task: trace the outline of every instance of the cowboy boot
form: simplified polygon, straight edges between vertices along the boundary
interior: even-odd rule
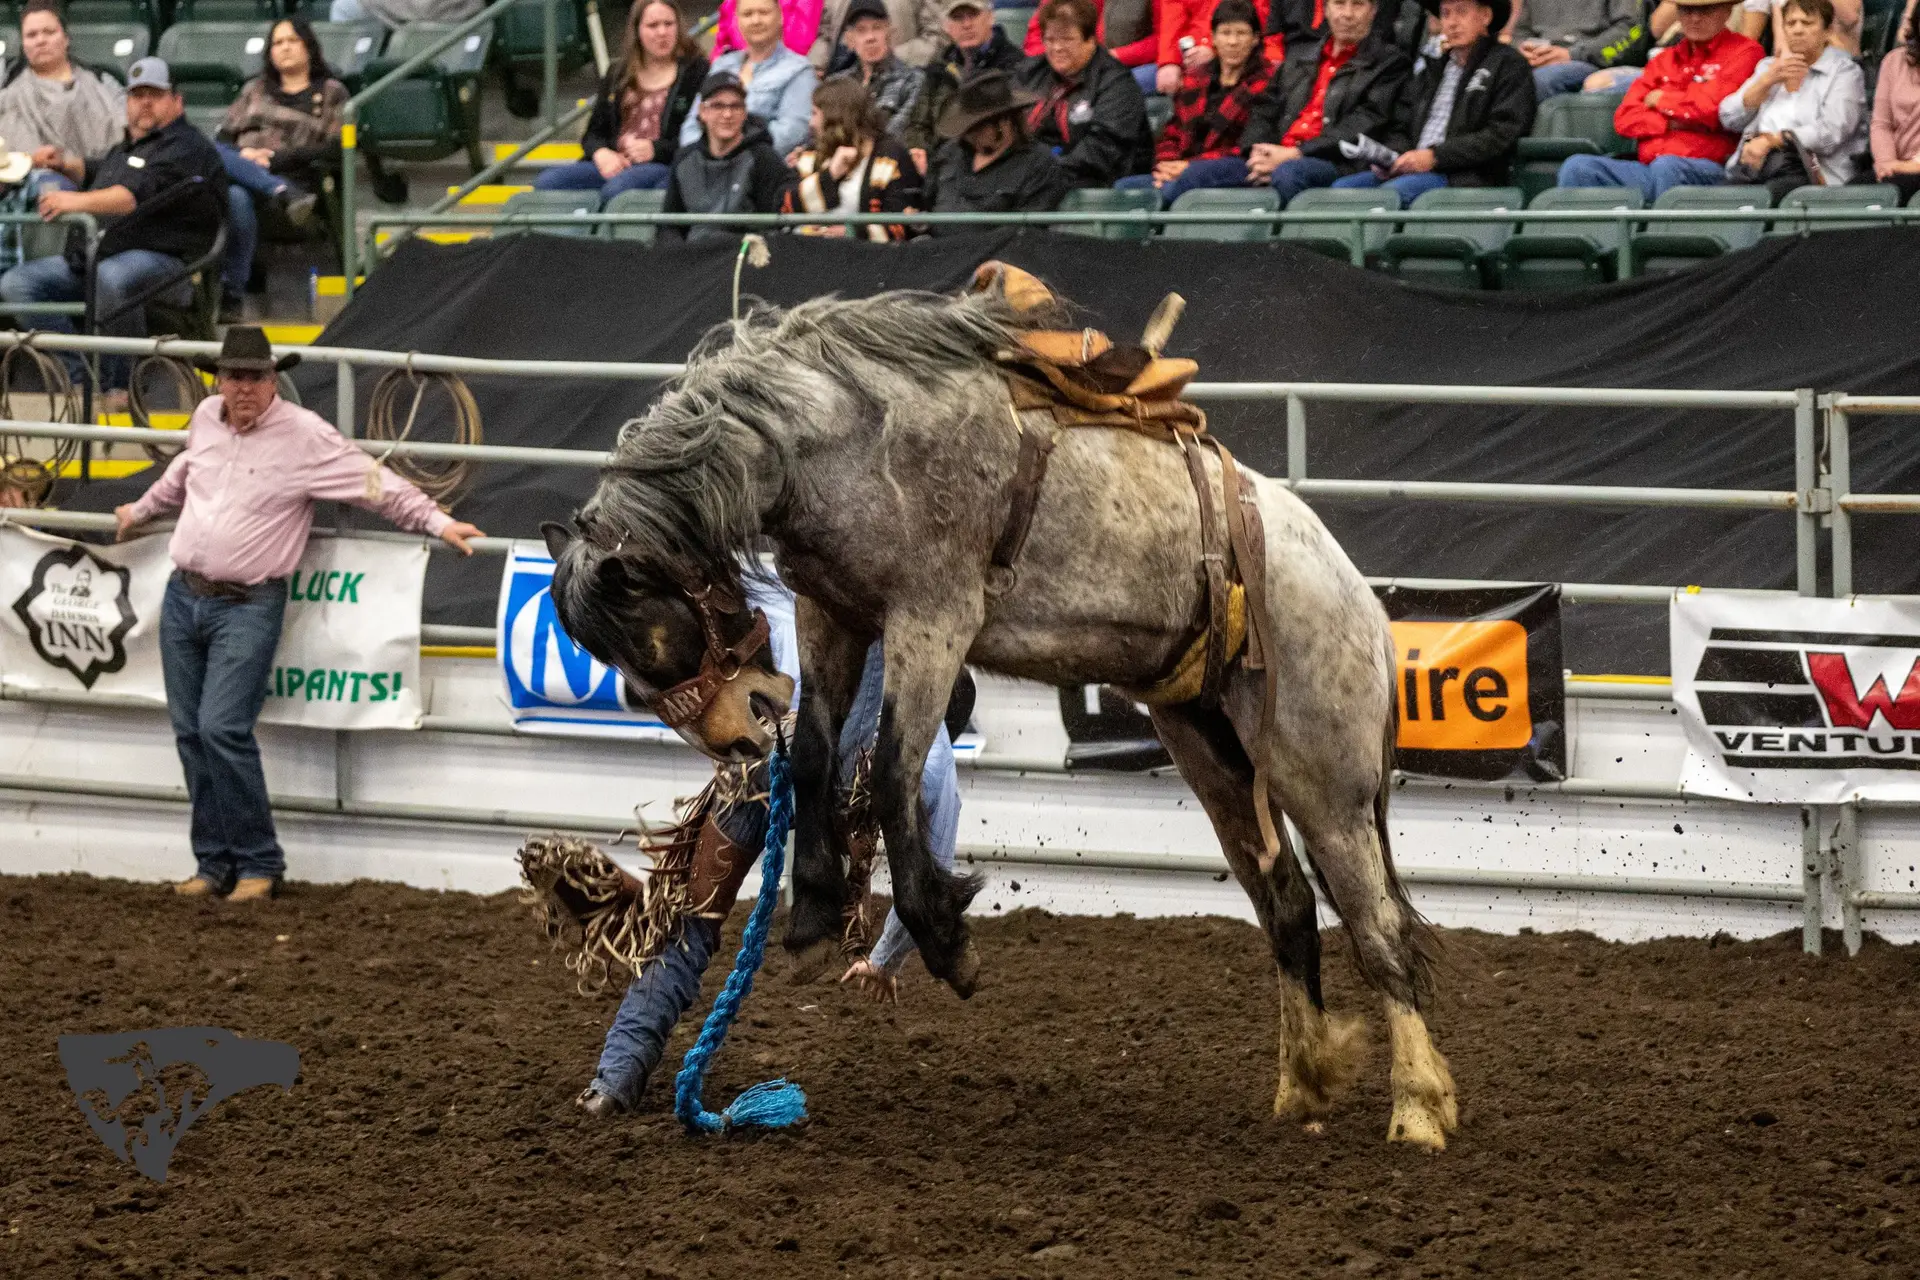
[[[207,876],[196,875],[186,880],[174,883],[171,890],[174,895],[189,898],[205,898],[222,896],[222,888]]]
[[[701,824],[689,873],[688,900],[696,918],[713,922],[716,928],[725,921],[732,910],[745,875],[754,863],[756,852],[734,843],[725,833],[713,812],[709,812]]]
[[[277,897],[281,881],[276,877],[253,876],[239,878],[227,899],[230,902],[242,903],[270,899]]]

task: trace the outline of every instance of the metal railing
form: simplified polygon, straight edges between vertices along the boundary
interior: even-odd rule
[[[1405,500],[1657,508],[1740,509],[1793,515],[1796,533],[1795,590],[1816,595],[1820,520],[1831,521],[1836,591],[1851,584],[1847,520],[1852,511],[1920,511],[1920,495],[1852,495],[1849,486],[1846,426],[1848,412],[1920,412],[1920,400],[1816,395],[1812,390],[1704,391],[1267,382],[1191,384],[1187,393],[1199,402],[1266,402],[1284,407],[1286,438],[1286,485],[1314,500]],[[1423,403],[1770,411],[1792,416],[1796,481],[1792,489],[1762,490],[1477,482],[1339,480],[1309,476],[1309,407],[1317,403]],[[1799,886],[1650,881],[1628,885],[1615,878],[1496,872],[1441,872],[1414,882],[1728,896],[1803,903],[1803,944],[1818,952],[1823,897],[1839,893],[1850,948],[1857,946],[1861,910],[1920,907],[1920,895],[1857,892],[1846,860],[1857,857],[1856,807],[1813,807],[1804,827],[1803,879]],[[353,372],[356,366],[446,371],[469,376],[661,379],[679,373],[682,365],[579,361],[492,360],[341,348],[281,346],[275,350],[334,364],[339,372],[339,426],[354,437]],[[605,452],[525,447],[355,441],[369,453],[588,468],[604,464]],[[1574,777],[1558,783],[1490,783],[1501,792],[1671,802],[1697,802],[1674,786]],[[48,348],[119,354],[205,355],[217,350],[212,343],[40,335],[32,340]],[[62,424],[0,421],[0,432],[40,438],[133,443],[178,443],[178,433]],[[1652,605],[1693,584],[1565,584],[1562,597],[1570,603]],[[1571,677],[1566,692],[1577,697],[1665,701],[1671,694],[1662,684]],[[0,512],[0,522],[72,530],[111,528],[112,516],[86,513],[14,510]],[[1375,577],[1374,584],[1419,587],[1508,586],[1509,581]],[[444,643],[479,643],[489,628],[430,628]],[[425,727],[450,732],[512,733],[504,727],[429,719]],[[505,553],[512,540],[488,537],[475,543],[481,553]],[[1822,410],[1829,425],[1824,466],[1816,425]],[[388,806],[376,816],[403,817],[419,806]],[[0,331],[0,347],[27,342],[27,335]],[[1022,761],[1000,766],[1031,772],[1037,765]],[[355,537],[406,537],[355,531]],[[452,820],[445,811],[433,810],[435,820]]]
[[[366,264],[378,261],[381,229],[464,229],[493,231],[503,227],[544,228],[689,227],[713,225],[733,230],[773,231],[822,226],[907,225],[926,228],[1065,227],[1139,228],[1146,234],[1163,227],[1268,225],[1284,239],[1284,227],[1345,227],[1351,263],[1365,266],[1367,230],[1379,226],[1417,230],[1424,226],[1570,224],[1617,223],[1631,233],[1634,223],[1679,226],[1768,223],[1774,232],[1810,232],[1823,226],[1862,223],[1898,226],[1920,223],[1920,208],[1847,209],[1758,207],[1751,209],[1612,209],[1207,211],[1081,210],[1048,212],[875,214],[871,213],[731,214],[586,211],[553,213],[401,212],[377,214],[367,225]],[[1622,234],[1618,248],[1620,277],[1633,274],[1631,234]]]

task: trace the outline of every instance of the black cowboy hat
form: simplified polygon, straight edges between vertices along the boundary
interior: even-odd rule
[[[253,326],[231,326],[225,332],[220,353],[215,358],[195,357],[192,364],[203,370],[216,373],[224,369],[236,369],[260,372],[280,372],[297,365],[301,358],[298,354],[289,354],[276,361],[272,355],[270,343],[261,328]]]
[[[1003,71],[982,72],[962,83],[954,97],[942,111],[936,124],[936,130],[942,138],[958,138],[977,125],[1001,116],[1026,110],[1040,100],[1037,95],[1014,87]]]
[[[1511,0],[1475,0],[1492,10],[1492,20],[1488,29],[1488,36],[1496,38],[1505,28],[1512,14]],[[1440,11],[1442,0],[1420,0],[1422,7],[1430,13],[1437,17]],[[1680,0],[1682,4],[1689,0]]]

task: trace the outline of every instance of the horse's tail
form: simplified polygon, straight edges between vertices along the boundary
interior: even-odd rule
[[[1386,651],[1389,705],[1383,728],[1380,777],[1373,803],[1373,818],[1387,892],[1400,910],[1403,922],[1402,932],[1409,983],[1416,1008],[1423,1009],[1429,1005],[1435,990],[1434,972],[1442,962],[1441,941],[1429,922],[1415,909],[1397,873],[1391,850],[1388,817],[1395,772],[1399,715],[1399,701],[1393,675],[1397,665],[1397,649],[1389,633]]]

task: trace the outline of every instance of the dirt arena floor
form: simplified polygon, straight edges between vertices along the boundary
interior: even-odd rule
[[[1387,1070],[1377,1017],[1373,1072],[1321,1137],[1270,1118],[1274,1001],[1262,938],[1229,920],[1097,920],[1021,912],[977,927],[990,985],[964,1005],[919,973],[898,1010],[879,1011],[830,984],[792,987],[777,948],[707,1087],[716,1110],[747,1084],[784,1072],[807,1088],[814,1120],[795,1133],[720,1140],[683,1137],[657,1080],[643,1114],[604,1126],[582,1120],[571,1101],[590,1074],[612,999],[582,997],[514,898],[441,895],[386,885],[294,886],[282,900],[250,909],[172,901],[153,887],[66,877],[0,881],[0,1276],[572,1277],[943,1276],[1911,1276],[1920,1274],[1920,951],[1873,944],[1856,960],[1803,958],[1793,939],[1613,945],[1582,936],[1447,935],[1455,972],[1434,1025],[1460,1082],[1464,1129],[1441,1157],[1386,1145]],[[205,1024],[297,1045],[302,1074],[289,1094],[269,1085],[216,1105],[184,1136],[163,1186],[113,1159],[81,1119],[56,1054],[57,1035]],[[1330,938],[1330,1001],[1350,1009],[1360,997],[1339,938]]]

